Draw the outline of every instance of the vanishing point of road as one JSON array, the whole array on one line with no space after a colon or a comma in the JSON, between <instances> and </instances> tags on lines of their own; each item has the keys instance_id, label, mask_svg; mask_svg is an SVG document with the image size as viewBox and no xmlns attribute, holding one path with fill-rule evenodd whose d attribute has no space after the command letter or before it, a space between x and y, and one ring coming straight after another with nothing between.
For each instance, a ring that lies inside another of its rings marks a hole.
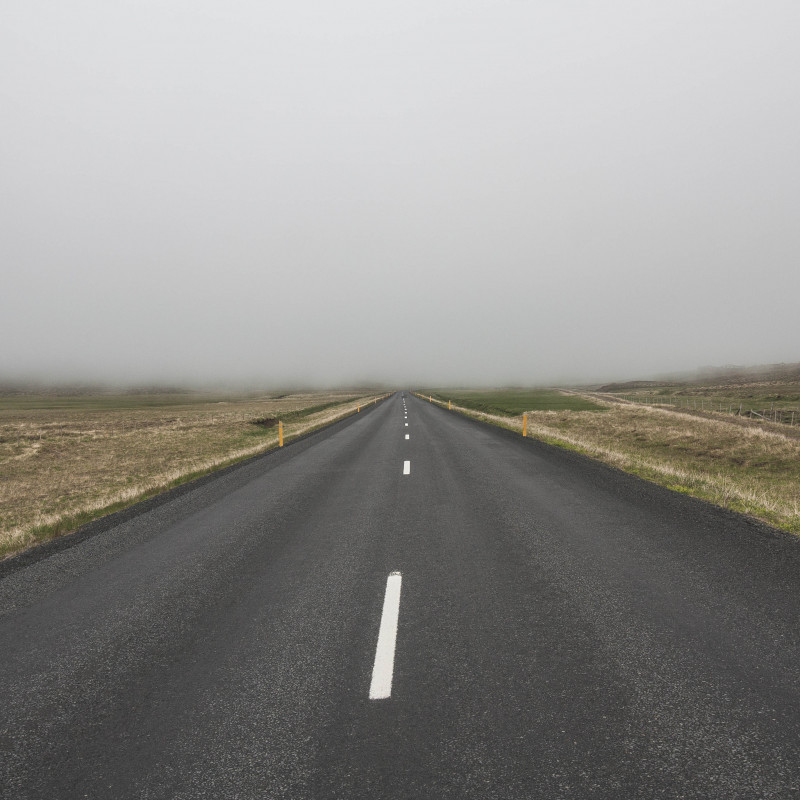
<instances>
[{"instance_id":1,"label":"vanishing point of road","mask_svg":"<svg viewBox=\"0 0 800 800\"><path fill-rule=\"evenodd\" d=\"M101 523L97 533L42 558L0 567L0 797L15 798L371 798L786 798L800 795L800 543L755 522L639 480L589 459L477 423L405 393L400 393L328 429Z\"/></svg>"}]
</instances>

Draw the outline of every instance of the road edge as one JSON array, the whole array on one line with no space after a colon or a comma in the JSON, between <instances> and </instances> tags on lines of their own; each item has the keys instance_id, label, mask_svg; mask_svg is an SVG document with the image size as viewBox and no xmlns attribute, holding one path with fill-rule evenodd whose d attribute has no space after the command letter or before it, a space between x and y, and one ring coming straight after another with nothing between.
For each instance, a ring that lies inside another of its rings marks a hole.
<instances>
[{"instance_id":1,"label":"road edge","mask_svg":"<svg viewBox=\"0 0 800 800\"><path fill-rule=\"evenodd\" d=\"M701 497L674 489L655 480L628 471L574 448L543 440L531 434L523 438L518 431L472 415L457 407L448 409L443 402L434 400L431 405L446 413L454 413L473 424L489 429L516 442L520 447L539 448L546 452L557 453L561 458L603 469L609 474L614 474L667 493L672 499L681 498L687 502L697 504L707 512L721 513L740 523L745 522L763 536L784 541L792 541L795 545L800 544L800 535L773 525L757 517L720 505ZM417 394L418 399L428 402L426 397Z\"/></svg>"},{"instance_id":2,"label":"road edge","mask_svg":"<svg viewBox=\"0 0 800 800\"><path fill-rule=\"evenodd\" d=\"M16 572L51 556L77 545L86 540L142 515L215 480L264 459L284 454L294 446L315 437L347 427L363 416L367 415L393 396L391 391L388 395L365 407L359 412L355 411L330 423L288 439L282 448L274 447L219 468L119 510L90 521L74 530L33 546L0 562L0 580Z\"/></svg>"}]
</instances>

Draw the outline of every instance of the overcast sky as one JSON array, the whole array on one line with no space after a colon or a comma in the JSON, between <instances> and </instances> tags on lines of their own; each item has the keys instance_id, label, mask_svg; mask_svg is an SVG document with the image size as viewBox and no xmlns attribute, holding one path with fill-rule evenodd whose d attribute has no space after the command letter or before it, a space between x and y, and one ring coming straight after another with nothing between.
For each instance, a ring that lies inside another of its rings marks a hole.
<instances>
[{"instance_id":1,"label":"overcast sky","mask_svg":"<svg viewBox=\"0 0 800 800\"><path fill-rule=\"evenodd\" d=\"M395 385L538 383L631 378L710 365L800 361L800 2L768 0L405 0L398 2L307 0L3 0L0 30L0 377L132 381L254 381L267 386L302 381L323 384L381 380Z\"/></svg>"}]
</instances>

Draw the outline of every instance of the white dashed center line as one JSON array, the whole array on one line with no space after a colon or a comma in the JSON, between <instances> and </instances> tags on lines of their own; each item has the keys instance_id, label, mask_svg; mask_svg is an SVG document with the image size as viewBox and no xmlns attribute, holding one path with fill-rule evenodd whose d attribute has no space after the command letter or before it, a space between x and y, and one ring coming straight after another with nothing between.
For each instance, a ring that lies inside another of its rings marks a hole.
<instances>
[{"instance_id":1,"label":"white dashed center line","mask_svg":"<svg viewBox=\"0 0 800 800\"><path fill-rule=\"evenodd\" d=\"M410 466L410 460L405 460L404 463L403 471L403 475L407 475L410 474L411 467Z\"/></svg>"},{"instance_id":2,"label":"white dashed center line","mask_svg":"<svg viewBox=\"0 0 800 800\"><path fill-rule=\"evenodd\" d=\"M408 423L406 421L405 426L408 427Z\"/></svg>"},{"instance_id":3,"label":"white dashed center line","mask_svg":"<svg viewBox=\"0 0 800 800\"><path fill-rule=\"evenodd\" d=\"M391 696L393 672L402 578L401 573L394 571L388 576L376 651L369 694L371 700L386 699Z\"/></svg>"},{"instance_id":4,"label":"white dashed center line","mask_svg":"<svg viewBox=\"0 0 800 800\"><path fill-rule=\"evenodd\" d=\"M405 434L405 439L408 440L409 440L410 436L409 434Z\"/></svg>"}]
</instances>

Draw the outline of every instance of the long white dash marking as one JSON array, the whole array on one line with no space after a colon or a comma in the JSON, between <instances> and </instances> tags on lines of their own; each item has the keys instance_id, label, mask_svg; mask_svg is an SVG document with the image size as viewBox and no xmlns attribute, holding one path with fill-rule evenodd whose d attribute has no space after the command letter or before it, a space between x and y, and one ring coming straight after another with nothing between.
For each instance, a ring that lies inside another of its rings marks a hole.
<instances>
[{"instance_id":1,"label":"long white dash marking","mask_svg":"<svg viewBox=\"0 0 800 800\"><path fill-rule=\"evenodd\" d=\"M406 475L410 474L411 467L410 466L410 460L404 460L403 474Z\"/></svg>"},{"instance_id":2,"label":"long white dash marking","mask_svg":"<svg viewBox=\"0 0 800 800\"><path fill-rule=\"evenodd\" d=\"M408 440L409 440L410 436L409 434L405 434L405 439Z\"/></svg>"},{"instance_id":3,"label":"long white dash marking","mask_svg":"<svg viewBox=\"0 0 800 800\"><path fill-rule=\"evenodd\" d=\"M408 423L406 421L405 426L406 427L408 427Z\"/></svg>"},{"instance_id":4,"label":"long white dash marking","mask_svg":"<svg viewBox=\"0 0 800 800\"><path fill-rule=\"evenodd\" d=\"M386 699L391 696L397 628L398 624L402 577L400 572L394 571L388 576L373 669L369 696L370 700Z\"/></svg>"}]
</instances>

